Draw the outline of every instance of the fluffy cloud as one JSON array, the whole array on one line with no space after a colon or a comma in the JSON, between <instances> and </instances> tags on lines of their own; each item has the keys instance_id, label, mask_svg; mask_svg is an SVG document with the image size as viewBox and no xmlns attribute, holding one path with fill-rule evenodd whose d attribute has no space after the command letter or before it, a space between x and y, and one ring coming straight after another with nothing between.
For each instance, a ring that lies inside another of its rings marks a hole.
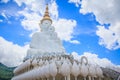
<instances>
[{"instance_id":1,"label":"fluffy cloud","mask_svg":"<svg viewBox=\"0 0 120 80\"><path fill-rule=\"evenodd\" d=\"M81 43L77 40L71 40L70 43L76 44L80 44Z\"/></svg>"},{"instance_id":2,"label":"fluffy cloud","mask_svg":"<svg viewBox=\"0 0 120 80\"><path fill-rule=\"evenodd\" d=\"M25 2L21 0L22 1L18 0L15 0L15 1L20 7L23 3L27 6L24 9L24 10L17 12L21 15L25 17L24 18L21 22L21 23L24 28L24 29L29 30L33 31L32 32L31 34L32 34L37 31L39 31L40 28L39 27L40 20L42 19L43 13L44 15L46 5L45 4L45 0L40 0L42 1L36 0L32 1L28 0ZM74 28L74 26L75 28L77 24L75 20L67 19L62 19L57 16L59 16L58 13L58 6L55 1L56 0L51 0L49 5L49 9L50 15L53 21L53 25L56 29L56 31L58 34L58 35L61 39L62 40L69 41L71 43L77 44L80 42L76 40L70 40L73 38Z\"/></svg>"},{"instance_id":3,"label":"fluffy cloud","mask_svg":"<svg viewBox=\"0 0 120 80\"><path fill-rule=\"evenodd\" d=\"M75 26L76 26L76 21L74 20L60 19L56 21L52 21L55 22L53 24L56 30L56 32L57 32L59 37L63 40L67 41L71 41L72 37L73 38L72 34Z\"/></svg>"},{"instance_id":4,"label":"fluffy cloud","mask_svg":"<svg viewBox=\"0 0 120 80\"><path fill-rule=\"evenodd\" d=\"M100 38L99 43L100 45L104 45L106 48L111 49L116 49L120 48L120 36L119 38L120 32L120 23L119 25L120 21L120 17L119 15L120 11L120 7L119 6L120 0L81 0L81 1L80 4L81 4L80 13L85 14L89 13L93 13L95 15L96 19L96 21L98 21L102 25L101 27L99 26L97 31L96 32L96 33L99 37ZM69 2L71 1L76 4L77 4L78 1L80 1L80 0L76 1L77 0L69 0ZM103 25L105 24L110 24L109 28L105 28L107 27Z\"/></svg>"},{"instance_id":5,"label":"fluffy cloud","mask_svg":"<svg viewBox=\"0 0 120 80\"><path fill-rule=\"evenodd\" d=\"M86 56L88 60L88 62L92 64L96 64L102 67L106 68L110 68L115 70L119 70L120 73L120 66L118 65L113 64L109 59L105 58L99 58L97 54L94 54L89 52L85 52L81 55L77 54L79 53L73 52L71 53L75 59L80 60L80 59L82 56Z\"/></svg>"},{"instance_id":6,"label":"fluffy cloud","mask_svg":"<svg viewBox=\"0 0 120 80\"><path fill-rule=\"evenodd\" d=\"M1 62L8 66L16 66L20 64L23 60L24 56L25 57L28 47L28 45L22 46L16 45L18 44L13 44L13 43L8 41L1 37L0 38L0 62Z\"/></svg>"},{"instance_id":7,"label":"fluffy cloud","mask_svg":"<svg viewBox=\"0 0 120 80\"><path fill-rule=\"evenodd\" d=\"M7 15L3 12L1 14L7 21L8 19Z\"/></svg>"},{"instance_id":8,"label":"fluffy cloud","mask_svg":"<svg viewBox=\"0 0 120 80\"><path fill-rule=\"evenodd\" d=\"M0 2L3 3L8 3L10 1L8 0L1 0Z\"/></svg>"},{"instance_id":9,"label":"fluffy cloud","mask_svg":"<svg viewBox=\"0 0 120 80\"><path fill-rule=\"evenodd\" d=\"M92 13L96 16L96 20L100 23L102 24L107 23L113 23L111 24L116 23L116 21L120 20L119 12L120 10L119 5L120 1L118 0L113 1L115 0L104 0L106 1L102 0L94 0L96 1L92 0L82 0L81 5L81 7L80 12L84 14L91 13Z\"/></svg>"},{"instance_id":10,"label":"fluffy cloud","mask_svg":"<svg viewBox=\"0 0 120 80\"><path fill-rule=\"evenodd\" d=\"M75 3L76 7L79 7L80 2L81 4L80 0L69 0L69 3Z\"/></svg>"},{"instance_id":11,"label":"fluffy cloud","mask_svg":"<svg viewBox=\"0 0 120 80\"><path fill-rule=\"evenodd\" d=\"M50 9L49 10L53 19L57 19L58 17L58 6L54 0L49 7Z\"/></svg>"},{"instance_id":12,"label":"fluffy cloud","mask_svg":"<svg viewBox=\"0 0 120 80\"><path fill-rule=\"evenodd\" d=\"M104 45L106 48L111 49L116 49L120 48L120 24L119 25L120 21L120 15L119 17L120 10L119 6L118 6L120 2L119 0L105 0L107 1L101 0L82 0L81 5L81 7L80 12L84 14L91 13L92 13L96 16L96 20L102 25L105 24L109 24L111 25L107 28L104 27L106 26L102 26L100 27L99 25L97 32L96 30L96 34L100 37L99 43L100 45Z\"/></svg>"},{"instance_id":13,"label":"fluffy cloud","mask_svg":"<svg viewBox=\"0 0 120 80\"><path fill-rule=\"evenodd\" d=\"M2 20L0 20L0 23L4 21Z\"/></svg>"},{"instance_id":14,"label":"fluffy cloud","mask_svg":"<svg viewBox=\"0 0 120 80\"><path fill-rule=\"evenodd\" d=\"M120 23L118 23L118 24L113 27L114 26L110 26L108 29L103 26L98 26L98 30L97 30L96 34L99 35L100 39L99 43L100 45L104 45L106 48L111 49L116 49L120 48Z\"/></svg>"},{"instance_id":15,"label":"fluffy cloud","mask_svg":"<svg viewBox=\"0 0 120 80\"><path fill-rule=\"evenodd\" d=\"M26 11L21 11L18 13L25 16L25 17L21 22L22 25L25 30L29 30L34 32L35 31L41 30L40 29L39 25L41 17L41 16L36 13L30 13Z\"/></svg>"}]
</instances>

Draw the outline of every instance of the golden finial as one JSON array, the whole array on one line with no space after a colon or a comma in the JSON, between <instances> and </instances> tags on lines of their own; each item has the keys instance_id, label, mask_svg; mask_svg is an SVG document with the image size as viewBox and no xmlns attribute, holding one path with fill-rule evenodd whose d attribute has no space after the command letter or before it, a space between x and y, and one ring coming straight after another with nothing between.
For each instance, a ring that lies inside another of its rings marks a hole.
<instances>
[{"instance_id":1,"label":"golden finial","mask_svg":"<svg viewBox=\"0 0 120 80\"><path fill-rule=\"evenodd\" d=\"M41 23L45 20L50 20L52 24L52 21L49 15L48 7L48 3L46 6L46 10L44 14L43 19L42 18Z\"/></svg>"}]
</instances>

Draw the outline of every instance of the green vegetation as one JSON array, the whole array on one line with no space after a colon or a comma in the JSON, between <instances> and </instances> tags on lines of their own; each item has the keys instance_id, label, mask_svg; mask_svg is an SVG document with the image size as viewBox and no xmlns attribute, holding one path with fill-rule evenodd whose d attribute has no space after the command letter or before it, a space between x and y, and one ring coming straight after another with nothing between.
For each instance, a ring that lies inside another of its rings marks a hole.
<instances>
[{"instance_id":1,"label":"green vegetation","mask_svg":"<svg viewBox=\"0 0 120 80\"><path fill-rule=\"evenodd\" d=\"M8 67L1 63L0 64L0 80L12 80L10 79L14 76L13 71L15 67Z\"/></svg>"}]
</instances>

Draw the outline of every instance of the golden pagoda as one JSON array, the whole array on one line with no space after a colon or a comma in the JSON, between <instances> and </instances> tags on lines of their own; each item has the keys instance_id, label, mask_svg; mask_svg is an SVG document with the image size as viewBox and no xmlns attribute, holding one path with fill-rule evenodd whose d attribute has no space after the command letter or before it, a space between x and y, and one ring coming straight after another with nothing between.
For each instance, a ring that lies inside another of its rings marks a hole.
<instances>
[{"instance_id":1,"label":"golden pagoda","mask_svg":"<svg viewBox=\"0 0 120 80\"><path fill-rule=\"evenodd\" d=\"M45 20L50 20L52 24L52 21L49 15L48 7L48 3L46 6L46 8L42 21L41 19L41 23Z\"/></svg>"}]
</instances>

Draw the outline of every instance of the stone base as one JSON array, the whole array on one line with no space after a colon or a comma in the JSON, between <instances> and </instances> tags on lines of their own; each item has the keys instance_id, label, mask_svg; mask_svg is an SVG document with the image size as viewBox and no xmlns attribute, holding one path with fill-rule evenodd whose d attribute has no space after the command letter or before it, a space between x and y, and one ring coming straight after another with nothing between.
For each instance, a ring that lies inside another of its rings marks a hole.
<instances>
[{"instance_id":1,"label":"stone base","mask_svg":"<svg viewBox=\"0 0 120 80\"><path fill-rule=\"evenodd\" d=\"M55 80L65 80L65 77L60 74L57 74L56 78L55 76ZM84 80L84 79L80 74L77 78L77 80ZM105 77L101 79L102 80L113 80L113 79L106 77ZM70 80L75 80L75 77L72 75L70 75ZM41 79L34 79L37 80L47 80L47 78L42 78L44 79L39 78ZM53 80L53 79L50 75L49 80ZM94 78L94 80L100 80L99 78ZM87 76L86 80L89 80ZM68 79L67 78L67 80L68 80Z\"/></svg>"}]
</instances>

